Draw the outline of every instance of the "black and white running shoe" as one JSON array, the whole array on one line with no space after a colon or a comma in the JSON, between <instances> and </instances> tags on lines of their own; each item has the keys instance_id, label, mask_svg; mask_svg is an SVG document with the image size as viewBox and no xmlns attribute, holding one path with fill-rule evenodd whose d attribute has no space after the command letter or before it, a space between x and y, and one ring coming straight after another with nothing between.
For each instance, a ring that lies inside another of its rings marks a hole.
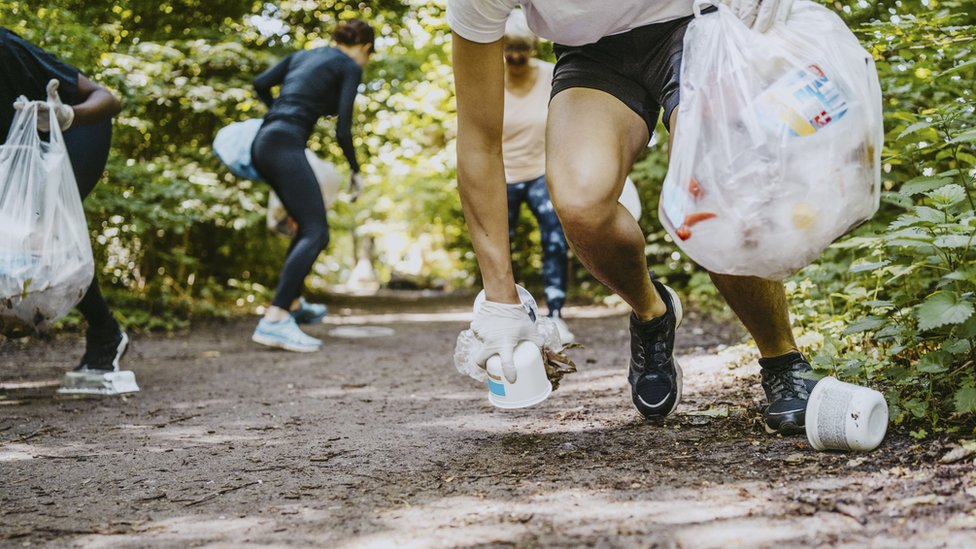
<instances>
[{"instance_id":1,"label":"black and white running shoe","mask_svg":"<svg viewBox=\"0 0 976 549\"><path fill-rule=\"evenodd\" d=\"M120 362L128 347L128 335L123 331L119 330L108 336L93 335L87 338L86 350L78 367L66 374L57 393L73 395L115 395L139 392L133 371L120 369Z\"/></svg>"},{"instance_id":2,"label":"black and white running shoe","mask_svg":"<svg viewBox=\"0 0 976 549\"><path fill-rule=\"evenodd\" d=\"M761 373L761 383L765 393L768 405L764 411L765 429L770 434L777 433L787 435L805 433L805 411L811 393L816 384L812 377L812 367L800 352L794 352L779 357L760 359Z\"/></svg>"},{"instance_id":3,"label":"black and white running shoe","mask_svg":"<svg viewBox=\"0 0 976 549\"><path fill-rule=\"evenodd\" d=\"M86 339L86 349L79 365L73 371L120 371L120 361L128 348L128 337L124 331L120 330L108 337L95 335L89 335Z\"/></svg>"},{"instance_id":4,"label":"black and white running shoe","mask_svg":"<svg viewBox=\"0 0 976 549\"><path fill-rule=\"evenodd\" d=\"M631 388L633 402L640 413L647 419L663 419L675 410L681 398L682 386L682 371L673 354L675 331L682 319L682 307L676 293L670 288L652 279L655 288L666 305L667 311L664 316L648 321L641 321L632 313L630 319L631 345L631 359L628 378Z\"/></svg>"}]
</instances>

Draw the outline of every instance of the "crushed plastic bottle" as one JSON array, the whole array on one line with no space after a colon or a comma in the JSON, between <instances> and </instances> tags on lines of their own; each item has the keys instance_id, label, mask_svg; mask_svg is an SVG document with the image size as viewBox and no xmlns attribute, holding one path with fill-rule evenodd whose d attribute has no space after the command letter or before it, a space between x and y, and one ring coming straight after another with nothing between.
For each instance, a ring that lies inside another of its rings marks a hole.
<instances>
[{"instance_id":1,"label":"crushed plastic bottle","mask_svg":"<svg viewBox=\"0 0 976 549\"><path fill-rule=\"evenodd\" d=\"M454 363L458 372L462 374L467 375L480 382L484 383L487 379L487 375L485 370L477 365L474 360L474 355L481 345L470 329L459 332L454 353Z\"/></svg>"}]
</instances>

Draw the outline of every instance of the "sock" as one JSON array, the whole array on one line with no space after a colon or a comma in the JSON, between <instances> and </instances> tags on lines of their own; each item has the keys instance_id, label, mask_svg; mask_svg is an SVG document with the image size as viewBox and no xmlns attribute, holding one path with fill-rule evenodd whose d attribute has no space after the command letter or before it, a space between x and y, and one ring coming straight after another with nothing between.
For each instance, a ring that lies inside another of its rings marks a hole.
<instances>
[{"instance_id":1,"label":"sock","mask_svg":"<svg viewBox=\"0 0 976 549\"><path fill-rule=\"evenodd\" d=\"M780 356L767 358L759 358L760 367L765 368L780 369L790 365L798 361L806 361L801 352L791 352Z\"/></svg>"}]
</instances>

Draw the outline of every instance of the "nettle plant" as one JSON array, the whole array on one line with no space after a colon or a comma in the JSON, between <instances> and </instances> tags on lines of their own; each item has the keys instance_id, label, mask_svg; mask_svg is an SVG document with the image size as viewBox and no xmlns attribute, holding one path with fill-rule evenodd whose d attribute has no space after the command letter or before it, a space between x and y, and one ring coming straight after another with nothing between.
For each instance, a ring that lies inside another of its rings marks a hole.
<instances>
[{"instance_id":1,"label":"nettle plant","mask_svg":"<svg viewBox=\"0 0 976 549\"><path fill-rule=\"evenodd\" d=\"M798 315L823 336L815 362L819 372L885 389L894 423L908 426L912 435L920 439L936 432L969 436L976 417L976 258L976 116L976 102L969 93L938 106L888 112L885 188L882 209L872 224L832 248L821 263L804 271L798 281L789 285L795 303L800 303ZM972 84L972 60L934 75L942 79L968 70L968 86Z\"/></svg>"},{"instance_id":2,"label":"nettle plant","mask_svg":"<svg viewBox=\"0 0 976 549\"><path fill-rule=\"evenodd\" d=\"M976 419L976 225L976 18L963 2L913 3L887 10L882 23L877 16L851 16L865 47L874 55L883 92L886 136L883 158L882 207L873 220L827 251L820 261L804 270L787 284L800 333L801 345L812 352L818 373L876 387L886 393L893 421L919 439L938 433L972 438ZM857 21L872 21L858 27Z\"/></svg>"}]
</instances>

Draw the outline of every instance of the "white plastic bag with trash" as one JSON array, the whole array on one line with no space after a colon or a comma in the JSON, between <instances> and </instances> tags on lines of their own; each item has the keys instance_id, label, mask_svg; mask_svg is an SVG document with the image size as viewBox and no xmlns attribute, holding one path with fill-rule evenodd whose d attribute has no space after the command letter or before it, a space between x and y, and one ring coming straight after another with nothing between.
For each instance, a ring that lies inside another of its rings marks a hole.
<instances>
[{"instance_id":1,"label":"white plastic bag with trash","mask_svg":"<svg viewBox=\"0 0 976 549\"><path fill-rule=\"evenodd\" d=\"M796 0L787 21L774 24L765 34L748 29L725 5L718 5L718 12L700 14L699 9L710 2L696 2L696 16L686 31L681 72L681 99L669 168L662 192L660 210L663 225L687 256L712 272L782 279L815 260L830 243L873 215L880 202L880 153L883 141L881 94L874 62L840 18L828 9L809 0Z\"/></svg>"},{"instance_id":2,"label":"white plastic bag with trash","mask_svg":"<svg viewBox=\"0 0 976 549\"><path fill-rule=\"evenodd\" d=\"M52 108L46 113L39 113L37 103L32 103L16 112L5 144L0 147L0 332L13 333L44 330L68 312L80 301L90 284L94 273L94 263L83 208L61 131ZM38 116L50 116L50 136L47 142L41 139L36 128Z\"/></svg>"},{"instance_id":3,"label":"white plastic bag with trash","mask_svg":"<svg viewBox=\"0 0 976 549\"><path fill-rule=\"evenodd\" d=\"M326 210L336 201L343 178L332 163L320 158L311 150L306 148L305 151L307 159L319 184ZM273 190L269 195L269 200L266 220L268 228L286 235L291 235L293 230L288 222L288 214L280 199Z\"/></svg>"}]
</instances>

